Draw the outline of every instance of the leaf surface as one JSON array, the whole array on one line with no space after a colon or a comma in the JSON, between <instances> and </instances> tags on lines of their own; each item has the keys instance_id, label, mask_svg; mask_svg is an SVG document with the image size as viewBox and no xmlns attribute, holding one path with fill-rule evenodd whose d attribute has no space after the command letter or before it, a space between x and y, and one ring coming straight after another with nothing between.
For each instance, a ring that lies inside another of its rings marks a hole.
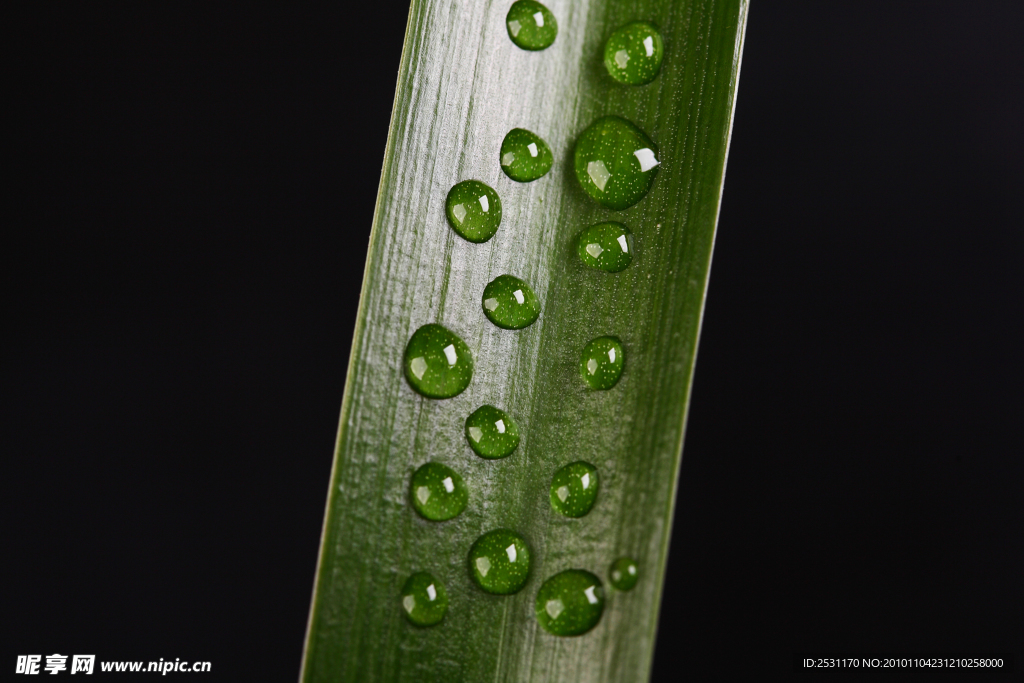
<instances>
[{"instance_id":1,"label":"leaf surface","mask_svg":"<svg viewBox=\"0 0 1024 683\"><path fill-rule=\"evenodd\" d=\"M557 40L543 51L522 51L511 42L504 21L511 2L413 0L410 13L346 385L302 672L305 681L641 681L649 677L690 390L723 181L747 11L746 0L552 0L546 3L558 21ZM603 208L584 193L573 172L574 141L591 122L607 114L627 118L654 140L661 164L649 195L623 212ZM432 400L414 393L403 374L403 353L413 331L428 323L441 324L466 341L476 366L468 389L452 399ZM542 581L567 569L584 569L602 578L607 598L599 625L580 637L557 637L540 628L533 611ZM466 553L481 534L503 526L525 537L533 564L524 590L508 597L484 593L470 580ZM647 21L662 31L665 55L659 76L645 86L621 85L609 77L603 60L604 42L615 29L634 21ZM453 184L478 179L498 191L504 216L495 237L478 245L459 237L445 221L445 198ZM470 493L464 513L446 522L429 522L415 514L409 498L409 478L425 462L439 462L461 473ZM488 282L508 273L529 283L542 305L539 320L523 330L500 329L486 318L480 296ZM635 257L622 272L608 273L583 265L574 240L581 229L605 221L622 222L633 234ZM510 457L494 461L475 456L466 439L465 418L486 403L507 411L519 427L520 445ZM590 514L572 519L552 510L549 487L555 470L580 459L597 466L601 490ZM515 183L502 172L499 159L503 138L514 127L534 132L549 145L555 159L550 173L531 183ZM426 570L446 586L450 609L437 627L415 628L402 615L400 592L409 575ZM580 353L588 342L603 335L621 339L626 361L621 380L606 392L589 389L580 376ZM636 559L641 577L631 592L617 592L609 585L609 566L622 555ZM375 159L365 159L365 172L375 172Z\"/></svg>"}]
</instances>

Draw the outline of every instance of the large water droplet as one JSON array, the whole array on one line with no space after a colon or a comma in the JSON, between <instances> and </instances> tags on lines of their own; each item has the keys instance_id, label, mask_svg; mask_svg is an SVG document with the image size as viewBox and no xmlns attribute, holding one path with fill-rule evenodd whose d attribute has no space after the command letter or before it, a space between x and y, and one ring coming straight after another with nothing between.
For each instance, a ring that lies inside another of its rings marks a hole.
<instances>
[{"instance_id":1,"label":"large water droplet","mask_svg":"<svg viewBox=\"0 0 1024 683\"><path fill-rule=\"evenodd\" d=\"M413 506L422 517L432 521L444 521L455 517L464 510L468 502L468 490L461 476L450 468L439 463L430 462L423 465L413 474L410 486L410 496Z\"/></svg>"},{"instance_id":2,"label":"large water droplet","mask_svg":"<svg viewBox=\"0 0 1024 683\"><path fill-rule=\"evenodd\" d=\"M482 302L484 313L491 322L504 329L522 329L534 323L540 315L540 303L533 291L524 281L511 275L501 275L489 283L483 291Z\"/></svg>"},{"instance_id":3,"label":"large water droplet","mask_svg":"<svg viewBox=\"0 0 1024 683\"><path fill-rule=\"evenodd\" d=\"M598 577L588 571L577 569L569 569L554 575L545 581L538 593L535 604L536 617L543 628L554 635L563 636L574 636L584 634L596 626L602 616L604 605L604 593L602 584Z\"/></svg>"},{"instance_id":4,"label":"large water droplet","mask_svg":"<svg viewBox=\"0 0 1024 683\"><path fill-rule=\"evenodd\" d=\"M557 470L552 479L550 490L550 499L552 507L563 515L576 518L586 515L592 508L595 503L599 486L599 480L597 468L584 461L577 461L569 464Z\"/></svg>"},{"instance_id":5,"label":"large water droplet","mask_svg":"<svg viewBox=\"0 0 1024 683\"><path fill-rule=\"evenodd\" d=\"M643 22L635 22L624 26L614 32L606 43L604 53L604 63L609 74L618 82L633 85L641 85L651 82L657 75L661 67L664 51L662 38L659 32L651 25Z\"/></svg>"},{"instance_id":6,"label":"large water droplet","mask_svg":"<svg viewBox=\"0 0 1024 683\"><path fill-rule=\"evenodd\" d=\"M630 265L633 255L633 236L626 226L617 222L604 222L586 228L577 236L577 252L581 260L587 265L610 273L619 272Z\"/></svg>"},{"instance_id":7,"label":"large water droplet","mask_svg":"<svg viewBox=\"0 0 1024 683\"><path fill-rule=\"evenodd\" d=\"M432 575L426 572L419 572L410 576L403 586L401 597L403 611L410 622L418 626L434 626L442 620L448 608L448 596L443 584L434 579Z\"/></svg>"},{"instance_id":8,"label":"large water droplet","mask_svg":"<svg viewBox=\"0 0 1024 683\"><path fill-rule=\"evenodd\" d=\"M577 179L588 194L602 205L617 210L623 210L637 203L649 192L660 163L656 146L644 132L631 122L616 116L606 116L595 121L578 138L574 154L574 168Z\"/></svg>"},{"instance_id":9,"label":"large water droplet","mask_svg":"<svg viewBox=\"0 0 1024 683\"><path fill-rule=\"evenodd\" d=\"M500 152L500 164L502 169L508 177L515 181L522 182L529 182L539 179L549 171L553 162L553 156L549 147L539 136L525 129L515 128L508 133L503 140Z\"/></svg>"},{"instance_id":10,"label":"large water droplet","mask_svg":"<svg viewBox=\"0 0 1024 683\"><path fill-rule=\"evenodd\" d=\"M624 368L624 353L621 343L616 337L606 336L594 339L585 346L581 355L580 370L582 377L591 388L601 390L611 389L619 380Z\"/></svg>"},{"instance_id":11,"label":"large water droplet","mask_svg":"<svg viewBox=\"0 0 1024 683\"><path fill-rule=\"evenodd\" d=\"M429 324L421 327L413 334L406 348L404 359L405 374L408 381L415 390L426 397L440 399L453 397L465 390L472 378L473 370L473 360L468 347L457 335L437 324Z\"/></svg>"},{"instance_id":12,"label":"large water droplet","mask_svg":"<svg viewBox=\"0 0 1024 683\"><path fill-rule=\"evenodd\" d=\"M524 50L535 51L542 50L548 47L555 41L558 31L557 22L554 16L547 7L534 0L519 0L512 4L506 18L506 26L509 36L513 43Z\"/></svg>"},{"instance_id":13,"label":"large water droplet","mask_svg":"<svg viewBox=\"0 0 1024 683\"><path fill-rule=\"evenodd\" d=\"M517 425L507 413L493 406L484 405L472 413L466 420L465 429L466 436L470 446L476 454L483 458L492 459L504 458L512 453L518 447L520 438Z\"/></svg>"},{"instance_id":14,"label":"large water droplet","mask_svg":"<svg viewBox=\"0 0 1024 683\"><path fill-rule=\"evenodd\" d=\"M635 586L639 577L637 563L632 559L628 557L621 557L613 562L609 570L610 580L611 584L618 590L623 591L629 591Z\"/></svg>"},{"instance_id":15,"label":"large water droplet","mask_svg":"<svg viewBox=\"0 0 1024 683\"><path fill-rule=\"evenodd\" d=\"M506 529L497 529L484 534L473 544L468 557L470 575L478 586L489 593L500 594L512 594L522 589L528 579L530 564L530 552L523 537L513 531Z\"/></svg>"},{"instance_id":16,"label":"large water droplet","mask_svg":"<svg viewBox=\"0 0 1024 683\"><path fill-rule=\"evenodd\" d=\"M446 201L446 211L448 222L457 233L468 241L476 243L487 242L496 232L502 219L502 206L498 194L486 184L476 180L465 180L454 185L448 193Z\"/></svg>"}]
</instances>

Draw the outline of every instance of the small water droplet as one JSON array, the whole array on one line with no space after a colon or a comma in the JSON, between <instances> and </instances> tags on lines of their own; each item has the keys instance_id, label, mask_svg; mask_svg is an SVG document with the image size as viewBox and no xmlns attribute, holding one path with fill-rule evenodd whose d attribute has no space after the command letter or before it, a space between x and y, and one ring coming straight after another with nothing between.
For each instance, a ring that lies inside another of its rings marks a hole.
<instances>
[{"instance_id":1,"label":"small water droplet","mask_svg":"<svg viewBox=\"0 0 1024 683\"><path fill-rule=\"evenodd\" d=\"M605 116L594 121L578 138L574 154L574 168L577 179L587 194L604 206L616 210L623 210L639 202L649 191L661 163L656 146L646 134L630 121L616 116Z\"/></svg>"},{"instance_id":2,"label":"small water droplet","mask_svg":"<svg viewBox=\"0 0 1024 683\"><path fill-rule=\"evenodd\" d=\"M465 180L454 185L448 193L446 201L446 212L449 224L459 235L470 242L479 243L485 242L493 236L499 227L502 217L502 205L499 197L493 189L478 180Z\"/></svg>"},{"instance_id":3,"label":"small water droplet","mask_svg":"<svg viewBox=\"0 0 1024 683\"><path fill-rule=\"evenodd\" d=\"M593 507L597 497L599 486L598 470L592 465L584 461L579 461L568 464L556 471L552 479L550 490L550 501L553 508L558 512L566 516L576 518L586 515Z\"/></svg>"},{"instance_id":4,"label":"small water droplet","mask_svg":"<svg viewBox=\"0 0 1024 683\"><path fill-rule=\"evenodd\" d=\"M483 405L471 414L466 420L466 433L469 444L473 451L481 457L488 459L495 459L507 457L518 447L520 439L517 424L507 413L491 405Z\"/></svg>"},{"instance_id":5,"label":"small water droplet","mask_svg":"<svg viewBox=\"0 0 1024 683\"><path fill-rule=\"evenodd\" d=\"M518 592L525 584L528 578L530 566L530 553L525 541L518 533L507 529L497 529L482 535L471 547L468 558L471 577L478 586L489 593L506 595Z\"/></svg>"},{"instance_id":6,"label":"small water droplet","mask_svg":"<svg viewBox=\"0 0 1024 683\"><path fill-rule=\"evenodd\" d=\"M524 281L511 275L501 275L493 280L485 287L482 297L482 305L486 316L492 323L504 329L522 329L534 323L540 315L540 303L533 291Z\"/></svg>"},{"instance_id":7,"label":"small water droplet","mask_svg":"<svg viewBox=\"0 0 1024 683\"><path fill-rule=\"evenodd\" d=\"M451 519L460 514L467 507L469 492L461 476L450 468L439 463L432 462L422 465L413 475L410 486L412 505L423 518L433 521L443 521Z\"/></svg>"},{"instance_id":8,"label":"small water droplet","mask_svg":"<svg viewBox=\"0 0 1024 683\"><path fill-rule=\"evenodd\" d=\"M553 155L547 144L538 136L530 131L516 127L510 131L503 140L500 152L501 164L502 169L508 177L517 182L530 182L540 178L549 172L553 163Z\"/></svg>"},{"instance_id":9,"label":"small water droplet","mask_svg":"<svg viewBox=\"0 0 1024 683\"><path fill-rule=\"evenodd\" d=\"M652 25L642 22L636 22L625 25L614 32L606 42L604 53L604 62L609 75L618 82L629 85L644 85L654 80L659 72L664 54L663 40L659 32Z\"/></svg>"},{"instance_id":10,"label":"small water droplet","mask_svg":"<svg viewBox=\"0 0 1024 683\"><path fill-rule=\"evenodd\" d=\"M545 630L554 635L561 636L575 636L584 634L597 625L603 613L604 603L604 593L602 584L598 577L588 571L577 569L569 569L554 575L545 581L539 590L535 603L535 614L538 621Z\"/></svg>"},{"instance_id":11,"label":"small water droplet","mask_svg":"<svg viewBox=\"0 0 1024 683\"><path fill-rule=\"evenodd\" d=\"M613 562L610 568L610 579L611 583L617 590L624 591L629 591L635 586L639 577L637 564L632 558L626 557L621 557Z\"/></svg>"},{"instance_id":12,"label":"small water droplet","mask_svg":"<svg viewBox=\"0 0 1024 683\"><path fill-rule=\"evenodd\" d=\"M429 398L441 399L456 396L466 388L472 379L473 369L473 360L468 346L456 335L442 326L435 324L429 324L421 327L413 334L406 348L405 359L406 378L414 390Z\"/></svg>"},{"instance_id":13,"label":"small water droplet","mask_svg":"<svg viewBox=\"0 0 1024 683\"><path fill-rule=\"evenodd\" d=\"M432 626L438 624L443 619L448 607L448 597L445 587L430 574L426 572L417 572L410 576L404 585L401 594L403 611L410 622L418 626Z\"/></svg>"},{"instance_id":14,"label":"small water droplet","mask_svg":"<svg viewBox=\"0 0 1024 683\"><path fill-rule=\"evenodd\" d=\"M556 39L558 27L554 15L542 4L533 0L517 0L510 8L506 18L506 25L509 36L513 43L524 50L535 51L542 50L550 46Z\"/></svg>"},{"instance_id":15,"label":"small water droplet","mask_svg":"<svg viewBox=\"0 0 1024 683\"><path fill-rule=\"evenodd\" d=\"M630 265L633 255L633 235L624 224L617 222L603 222L589 227L580 232L577 238L577 252L581 260L587 265L611 273L620 272Z\"/></svg>"},{"instance_id":16,"label":"small water droplet","mask_svg":"<svg viewBox=\"0 0 1024 683\"><path fill-rule=\"evenodd\" d=\"M620 341L616 337L607 336L594 339L585 346L581 355L581 374L585 382L593 389L604 390L612 388L619 380L622 374L624 365L624 352Z\"/></svg>"}]
</instances>

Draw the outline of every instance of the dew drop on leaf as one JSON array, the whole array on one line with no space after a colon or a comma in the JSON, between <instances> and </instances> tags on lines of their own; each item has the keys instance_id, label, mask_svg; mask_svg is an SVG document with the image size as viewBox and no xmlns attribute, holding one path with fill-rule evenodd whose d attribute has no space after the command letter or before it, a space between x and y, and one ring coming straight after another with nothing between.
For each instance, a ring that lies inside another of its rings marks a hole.
<instances>
[{"instance_id":1,"label":"dew drop on leaf","mask_svg":"<svg viewBox=\"0 0 1024 683\"><path fill-rule=\"evenodd\" d=\"M613 587L621 591L629 591L635 586L639 577L637 564L632 558L626 557L621 557L614 561L609 570L610 581Z\"/></svg>"},{"instance_id":2,"label":"dew drop on leaf","mask_svg":"<svg viewBox=\"0 0 1024 683\"><path fill-rule=\"evenodd\" d=\"M505 458L515 451L519 444L520 437L517 424L506 412L491 405L483 405L475 411L466 419L465 430L467 441L474 452L482 458L491 459Z\"/></svg>"},{"instance_id":3,"label":"dew drop on leaf","mask_svg":"<svg viewBox=\"0 0 1024 683\"><path fill-rule=\"evenodd\" d=\"M612 388L619 380L623 371L624 363L624 352L621 343L616 337L605 336L594 339L585 346L581 355L580 366L580 372L585 382L593 389L604 390Z\"/></svg>"},{"instance_id":4,"label":"dew drop on leaf","mask_svg":"<svg viewBox=\"0 0 1024 683\"><path fill-rule=\"evenodd\" d=\"M613 79L621 83L631 85L644 85L654 80L658 74L662 63L664 52L663 41L659 32L650 24L643 22L634 22L621 27L612 34L606 43L604 53L604 63L609 74Z\"/></svg>"},{"instance_id":5,"label":"dew drop on leaf","mask_svg":"<svg viewBox=\"0 0 1024 683\"><path fill-rule=\"evenodd\" d=\"M410 490L410 499L415 510L424 518L433 521L443 521L454 518L466 508L468 501L468 489L460 475L450 468L439 463L429 462L418 468L411 479Z\"/></svg>"},{"instance_id":6,"label":"dew drop on leaf","mask_svg":"<svg viewBox=\"0 0 1024 683\"><path fill-rule=\"evenodd\" d=\"M468 241L476 243L486 242L495 234L501 222L502 214L502 206L498 194L486 184L476 180L464 180L451 187L446 199L446 212L448 223L456 233Z\"/></svg>"},{"instance_id":7,"label":"dew drop on leaf","mask_svg":"<svg viewBox=\"0 0 1024 683\"><path fill-rule=\"evenodd\" d=\"M593 122L577 139L574 155L574 169L577 179L585 192L603 206L616 210L623 210L634 205L646 196L650 190L661 162L656 145L640 128L625 119L615 116L605 116Z\"/></svg>"},{"instance_id":8,"label":"dew drop on leaf","mask_svg":"<svg viewBox=\"0 0 1024 683\"><path fill-rule=\"evenodd\" d=\"M502 143L499 156L501 168L510 179L519 182L530 182L538 179L548 173L552 166L553 160L553 155L549 147L539 136L525 129L515 128L506 135Z\"/></svg>"},{"instance_id":9,"label":"dew drop on leaf","mask_svg":"<svg viewBox=\"0 0 1024 683\"><path fill-rule=\"evenodd\" d=\"M486 592L505 595L515 593L522 589L528 578L530 566L530 552L523 537L515 532L507 529L496 529L485 534L478 538L471 548L468 557L469 571L474 582Z\"/></svg>"},{"instance_id":10,"label":"dew drop on leaf","mask_svg":"<svg viewBox=\"0 0 1024 683\"><path fill-rule=\"evenodd\" d=\"M597 468L591 464L584 461L578 461L569 464L557 470L552 479L550 490L550 501L553 508L560 513L566 516L576 518L584 516L591 510L595 503L599 487L599 480Z\"/></svg>"},{"instance_id":11,"label":"dew drop on leaf","mask_svg":"<svg viewBox=\"0 0 1024 683\"><path fill-rule=\"evenodd\" d=\"M506 27L509 37L515 45L525 50L532 51L544 50L554 42L557 36L558 30L557 22L553 14L542 4L533 0L519 0L512 4L506 17Z\"/></svg>"},{"instance_id":12,"label":"dew drop on leaf","mask_svg":"<svg viewBox=\"0 0 1024 683\"><path fill-rule=\"evenodd\" d=\"M429 324L421 327L414 333L407 345L404 357L404 369L407 380L414 390L429 398L441 399L456 396L466 388L472 379L473 369L473 360L468 346L456 335L442 326L435 324Z\"/></svg>"},{"instance_id":13,"label":"dew drop on leaf","mask_svg":"<svg viewBox=\"0 0 1024 683\"><path fill-rule=\"evenodd\" d=\"M584 229L577 237L577 252L582 262L591 267L611 273L622 271L631 264L633 256L633 235L624 224L617 222L602 222Z\"/></svg>"},{"instance_id":14,"label":"dew drop on leaf","mask_svg":"<svg viewBox=\"0 0 1024 683\"><path fill-rule=\"evenodd\" d=\"M600 620L604 607L604 593L602 584L598 577L588 571L577 569L569 569L554 575L546 580L540 588L535 603L535 614L538 621L545 630L557 636L577 636L590 631Z\"/></svg>"},{"instance_id":15,"label":"dew drop on leaf","mask_svg":"<svg viewBox=\"0 0 1024 683\"><path fill-rule=\"evenodd\" d=\"M489 283L483 291L482 300L483 312L490 321L501 328L517 330L527 327L536 321L540 313L540 303L532 289L525 281L511 275L501 275Z\"/></svg>"},{"instance_id":16,"label":"dew drop on leaf","mask_svg":"<svg viewBox=\"0 0 1024 683\"><path fill-rule=\"evenodd\" d=\"M419 572L411 575L404 585L401 594L401 604L403 613L410 622L418 626L432 626L437 624L443 619L448 607L448 597L444 586L430 574L426 572Z\"/></svg>"}]
</instances>

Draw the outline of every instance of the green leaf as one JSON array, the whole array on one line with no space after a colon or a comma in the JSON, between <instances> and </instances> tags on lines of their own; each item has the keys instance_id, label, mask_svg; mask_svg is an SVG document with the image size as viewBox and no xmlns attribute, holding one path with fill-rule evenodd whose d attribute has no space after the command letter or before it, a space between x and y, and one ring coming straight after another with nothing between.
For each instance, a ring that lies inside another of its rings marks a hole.
<instances>
[{"instance_id":1,"label":"green leaf","mask_svg":"<svg viewBox=\"0 0 1024 683\"><path fill-rule=\"evenodd\" d=\"M415 0L411 7L345 391L302 673L305 681L643 681L650 670L683 434L725 167L747 11L747 0L555 0L545 3L557 21L557 37L547 49L524 50L512 43L505 23L511 2ZM620 116L648 136L660 163L648 194L623 212L604 208L584 191L574 172L574 142L597 118ZM439 324L467 344L473 373L466 389L449 399L429 399L412 390L404 366L405 348L418 328ZM571 568L594 574L604 585L603 611L595 627L578 636L555 636L538 623L537 598L544 581ZM524 589L508 596L485 592L470 578L469 550L482 534L505 528L523 537L530 565ZM665 52L658 75L646 86L623 85L610 77L604 62L605 41L616 29L640 20L660 29ZM500 196L503 217L493 237L481 244L464 239L447 223L446 196L463 180L480 180ZM466 510L448 521L434 522L417 515L410 498L410 478L426 462L441 463L461 475L469 494ZM540 317L524 330L501 329L486 318L480 299L487 284L505 273L529 282L540 303ZM489 460L475 455L465 436L466 418L483 405L495 406L515 419L520 445L506 458ZM578 237L587 226L612 220L632 232L633 259L621 272L606 272L580 259ZM533 132L552 149L552 171L529 183L514 182L502 171L500 155L504 136L517 127ZM553 510L550 491L555 471L580 459L598 468L600 487L593 509L580 518ZM449 606L437 626L415 626L403 611L403 588L418 571L444 586ZM595 391L580 374L583 349L598 336L620 341L622 376L608 388ZM612 588L611 564L621 556L637 561L637 585L627 593ZM352 160L362 172L375 172L373 159Z\"/></svg>"}]
</instances>

